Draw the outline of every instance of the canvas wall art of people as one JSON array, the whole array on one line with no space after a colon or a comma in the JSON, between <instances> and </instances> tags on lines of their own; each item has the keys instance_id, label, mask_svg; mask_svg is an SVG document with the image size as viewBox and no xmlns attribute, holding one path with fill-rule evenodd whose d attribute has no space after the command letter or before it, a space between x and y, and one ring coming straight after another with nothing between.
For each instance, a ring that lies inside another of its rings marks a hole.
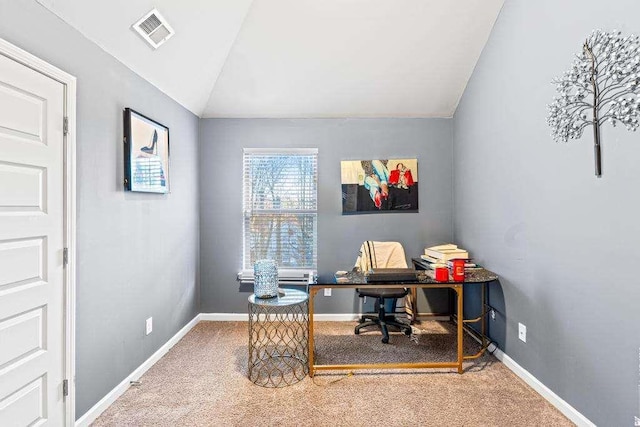
<instances>
[{"instance_id":1,"label":"canvas wall art of people","mask_svg":"<svg viewBox=\"0 0 640 427\"><path fill-rule=\"evenodd\" d=\"M418 188L417 159L391 158L387 159L341 161L342 209L342 214L376 213L381 212L418 212Z\"/></svg>"}]
</instances>

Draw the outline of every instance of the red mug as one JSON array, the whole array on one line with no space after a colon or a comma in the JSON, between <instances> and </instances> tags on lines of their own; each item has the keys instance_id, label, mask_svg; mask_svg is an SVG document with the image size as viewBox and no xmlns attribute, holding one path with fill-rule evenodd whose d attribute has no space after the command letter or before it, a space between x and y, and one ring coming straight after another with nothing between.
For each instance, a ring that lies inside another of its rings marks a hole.
<instances>
[{"instance_id":1,"label":"red mug","mask_svg":"<svg viewBox=\"0 0 640 427\"><path fill-rule=\"evenodd\" d=\"M435 280L440 282L444 282L448 281L449 277L449 272L448 268L444 267L439 267L435 268Z\"/></svg>"},{"instance_id":2,"label":"red mug","mask_svg":"<svg viewBox=\"0 0 640 427\"><path fill-rule=\"evenodd\" d=\"M459 282L464 281L465 273L465 260L461 259L454 259L453 262L453 270L452 274L453 278L454 281Z\"/></svg>"}]
</instances>

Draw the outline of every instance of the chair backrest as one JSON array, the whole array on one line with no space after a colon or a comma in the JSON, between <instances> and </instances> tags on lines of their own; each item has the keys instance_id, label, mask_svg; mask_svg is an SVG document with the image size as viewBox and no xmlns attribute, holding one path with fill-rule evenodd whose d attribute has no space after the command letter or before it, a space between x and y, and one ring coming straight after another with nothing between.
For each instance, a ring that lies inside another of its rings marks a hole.
<instances>
[{"instance_id":1,"label":"chair backrest","mask_svg":"<svg viewBox=\"0 0 640 427\"><path fill-rule=\"evenodd\" d=\"M359 255L356 261L355 267L364 272L368 271L373 268L408 268L404 250L402 244L398 242L388 241L365 241L362 245L360 249Z\"/></svg>"}]
</instances>

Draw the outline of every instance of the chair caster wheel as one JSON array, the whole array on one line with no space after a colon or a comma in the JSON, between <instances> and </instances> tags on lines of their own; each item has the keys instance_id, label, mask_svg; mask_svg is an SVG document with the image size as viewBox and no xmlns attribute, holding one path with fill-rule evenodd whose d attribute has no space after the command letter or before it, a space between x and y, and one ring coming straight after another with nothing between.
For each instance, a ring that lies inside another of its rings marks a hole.
<instances>
[{"instance_id":1,"label":"chair caster wheel","mask_svg":"<svg viewBox=\"0 0 640 427\"><path fill-rule=\"evenodd\" d=\"M389 342L389 338L385 337L383 337L381 341L383 342L381 343L387 344Z\"/></svg>"},{"instance_id":2,"label":"chair caster wheel","mask_svg":"<svg viewBox=\"0 0 640 427\"><path fill-rule=\"evenodd\" d=\"M404 331L404 335L409 336L411 335L412 331L410 328L409 329L405 329Z\"/></svg>"},{"instance_id":3,"label":"chair caster wheel","mask_svg":"<svg viewBox=\"0 0 640 427\"><path fill-rule=\"evenodd\" d=\"M357 329L354 331L355 335L359 335L360 334L360 330Z\"/></svg>"}]
</instances>

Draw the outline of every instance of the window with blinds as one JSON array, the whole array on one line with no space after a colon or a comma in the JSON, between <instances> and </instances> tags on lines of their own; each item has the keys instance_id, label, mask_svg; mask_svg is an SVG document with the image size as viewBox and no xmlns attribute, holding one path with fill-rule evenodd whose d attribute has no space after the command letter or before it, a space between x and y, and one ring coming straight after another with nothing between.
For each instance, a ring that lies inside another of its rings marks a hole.
<instances>
[{"instance_id":1,"label":"window with blinds","mask_svg":"<svg viewBox=\"0 0 640 427\"><path fill-rule=\"evenodd\" d=\"M244 241L243 260L243 270L252 270L256 259L275 259L279 269L317 270L317 149L244 149L243 160L243 237Z\"/></svg>"}]
</instances>

